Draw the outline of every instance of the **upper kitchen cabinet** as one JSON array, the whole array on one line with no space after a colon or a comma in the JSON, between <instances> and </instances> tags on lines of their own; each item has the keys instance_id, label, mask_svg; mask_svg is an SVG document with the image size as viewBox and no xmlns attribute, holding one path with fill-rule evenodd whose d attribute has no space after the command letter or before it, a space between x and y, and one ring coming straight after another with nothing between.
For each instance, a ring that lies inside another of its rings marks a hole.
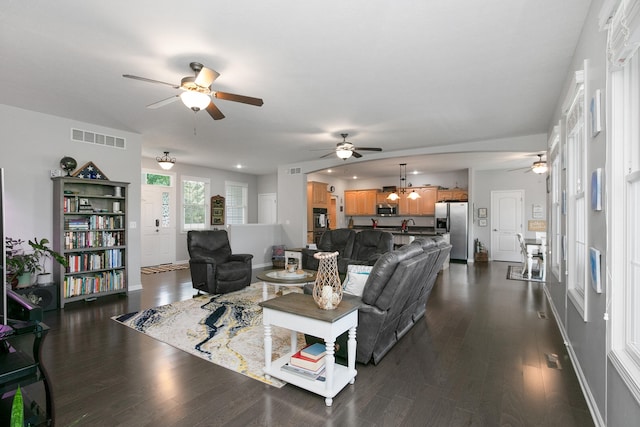
<instances>
[{"instance_id":1,"label":"upper kitchen cabinet","mask_svg":"<svg viewBox=\"0 0 640 427\"><path fill-rule=\"evenodd\" d=\"M326 208L329 203L329 199L330 195L327 189L328 184L326 183L312 181L308 183L308 190L310 186L310 191L307 193L311 195L311 202L313 207Z\"/></svg>"},{"instance_id":2,"label":"upper kitchen cabinet","mask_svg":"<svg viewBox=\"0 0 640 427\"><path fill-rule=\"evenodd\" d=\"M374 189L371 190L347 190L344 192L345 208L345 215L350 216L376 215L376 198L379 190Z\"/></svg>"},{"instance_id":3,"label":"upper kitchen cabinet","mask_svg":"<svg viewBox=\"0 0 640 427\"><path fill-rule=\"evenodd\" d=\"M416 187L414 188L407 188L405 194L402 194L399 200L399 215L404 216L433 216L435 213L435 206L438 196L438 192L437 187ZM420 198L413 200L406 197L412 190L419 194Z\"/></svg>"},{"instance_id":4,"label":"upper kitchen cabinet","mask_svg":"<svg viewBox=\"0 0 640 427\"><path fill-rule=\"evenodd\" d=\"M468 201L468 192L466 189L458 188L443 190L438 190L437 195L437 201L443 202L444 201Z\"/></svg>"}]
</instances>

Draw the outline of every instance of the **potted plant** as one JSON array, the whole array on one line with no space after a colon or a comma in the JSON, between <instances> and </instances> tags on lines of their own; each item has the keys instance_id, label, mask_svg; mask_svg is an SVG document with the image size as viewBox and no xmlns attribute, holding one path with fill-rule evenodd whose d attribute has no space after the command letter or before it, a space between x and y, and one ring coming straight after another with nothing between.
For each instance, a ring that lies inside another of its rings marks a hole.
<instances>
[{"instance_id":1,"label":"potted plant","mask_svg":"<svg viewBox=\"0 0 640 427\"><path fill-rule=\"evenodd\" d=\"M37 282L39 284L52 283L52 274L46 271L46 264L48 259L51 258L55 261L64 266L67 267L67 261L65 257L47 246L49 243L48 239L44 238L39 241L36 237L32 240L28 240L28 244L33 248L33 255L37 261L37 266L36 270L39 272Z\"/></svg>"},{"instance_id":2,"label":"potted plant","mask_svg":"<svg viewBox=\"0 0 640 427\"><path fill-rule=\"evenodd\" d=\"M20 239L14 239L7 236L5 240L6 252L6 257L7 281L14 289L18 287L26 287L30 285L30 276L38 270L39 266L38 259L31 253L26 253L22 245L24 241Z\"/></svg>"}]
</instances>

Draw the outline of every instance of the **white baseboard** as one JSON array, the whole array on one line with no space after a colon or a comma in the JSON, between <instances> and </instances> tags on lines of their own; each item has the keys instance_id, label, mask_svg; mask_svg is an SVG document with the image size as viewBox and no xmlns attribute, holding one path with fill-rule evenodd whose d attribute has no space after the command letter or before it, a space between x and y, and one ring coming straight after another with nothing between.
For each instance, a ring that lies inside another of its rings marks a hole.
<instances>
[{"instance_id":1,"label":"white baseboard","mask_svg":"<svg viewBox=\"0 0 640 427\"><path fill-rule=\"evenodd\" d=\"M545 295L549 303L558 327L560 331L570 359L584 395L595 425L598 426L605 427L606 425L599 411L596 402L580 364L564 326L558 319L560 319L559 314L556 308L546 285L545 284L544 289Z\"/></svg>"}]
</instances>

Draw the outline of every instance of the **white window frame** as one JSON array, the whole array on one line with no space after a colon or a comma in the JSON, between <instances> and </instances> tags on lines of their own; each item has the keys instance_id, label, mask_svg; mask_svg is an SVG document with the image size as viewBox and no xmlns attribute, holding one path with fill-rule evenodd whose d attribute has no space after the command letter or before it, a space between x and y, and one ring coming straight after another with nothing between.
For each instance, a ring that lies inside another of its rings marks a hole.
<instances>
[{"instance_id":1,"label":"white window frame","mask_svg":"<svg viewBox=\"0 0 640 427\"><path fill-rule=\"evenodd\" d=\"M587 80L588 60L584 60L584 69L575 73L574 90L569 96L567 106L565 110L566 142L566 195L567 227L566 231L567 239L566 253L567 257L567 296L586 323L588 319L588 305L589 291L587 254L588 250L588 229L586 221L588 205L587 200L587 178L586 174L587 156L588 122L586 116L588 110L587 99L588 88L586 84Z\"/></svg>"},{"instance_id":2,"label":"white window frame","mask_svg":"<svg viewBox=\"0 0 640 427\"><path fill-rule=\"evenodd\" d=\"M210 196L210 180L207 178L187 176L182 175L180 182L181 220L181 231L185 233L191 230L200 230L207 229L210 219L210 208L209 204ZM205 188L204 200L202 206L204 210L204 222L200 225L196 226L192 225L188 225L185 223L186 219L185 211L186 207L185 192L185 182L198 182L203 184Z\"/></svg>"},{"instance_id":3,"label":"white window frame","mask_svg":"<svg viewBox=\"0 0 640 427\"><path fill-rule=\"evenodd\" d=\"M551 165L548 178L549 182L550 200L551 204L549 214L551 218L549 242L550 256L550 271L558 281L562 281L561 275L564 249L563 234L563 223L562 202L561 198L562 190L562 161L563 163L561 144L561 123L555 126L549 144L549 159Z\"/></svg>"},{"instance_id":4,"label":"white window frame","mask_svg":"<svg viewBox=\"0 0 640 427\"><path fill-rule=\"evenodd\" d=\"M225 212L226 219L225 217L226 224L232 225L235 224L248 224L248 183L229 181L225 181L225 203L226 207ZM242 199L239 204L231 195L230 188L242 188ZM242 215L242 222L233 222L231 214L235 209L241 209Z\"/></svg>"},{"instance_id":5,"label":"white window frame","mask_svg":"<svg viewBox=\"0 0 640 427\"><path fill-rule=\"evenodd\" d=\"M610 117L607 152L609 179L607 183L607 209L610 219L607 224L607 292L608 298L607 305L610 309L610 320L608 324L608 357L635 398L640 404L640 286L640 229L637 223L640 212L640 110L640 54L636 53L625 60L623 67L609 70L609 92Z\"/></svg>"}]
</instances>

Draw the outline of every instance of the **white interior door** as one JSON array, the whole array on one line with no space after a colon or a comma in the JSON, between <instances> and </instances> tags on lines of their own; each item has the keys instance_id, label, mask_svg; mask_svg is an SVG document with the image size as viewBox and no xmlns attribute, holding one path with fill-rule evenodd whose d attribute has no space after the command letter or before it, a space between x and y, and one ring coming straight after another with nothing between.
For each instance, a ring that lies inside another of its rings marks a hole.
<instances>
[{"instance_id":1,"label":"white interior door","mask_svg":"<svg viewBox=\"0 0 640 427\"><path fill-rule=\"evenodd\" d=\"M277 198L276 193L265 193L258 195L258 223L263 224L277 224Z\"/></svg>"},{"instance_id":2,"label":"white interior door","mask_svg":"<svg viewBox=\"0 0 640 427\"><path fill-rule=\"evenodd\" d=\"M495 261L507 261L520 262L522 258L520 247L517 238L516 233L524 233L523 228L523 214L524 190L512 190L510 191L491 191L491 228L492 232L491 239L491 259Z\"/></svg>"},{"instance_id":3,"label":"white interior door","mask_svg":"<svg viewBox=\"0 0 640 427\"><path fill-rule=\"evenodd\" d=\"M142 236L141 247L142 252L141 261L141 266L150 266L175 262L175 242L175 192L173 187L165 187L149 185L142 185L141 232Z\"/></svg>"}]
</instances>

